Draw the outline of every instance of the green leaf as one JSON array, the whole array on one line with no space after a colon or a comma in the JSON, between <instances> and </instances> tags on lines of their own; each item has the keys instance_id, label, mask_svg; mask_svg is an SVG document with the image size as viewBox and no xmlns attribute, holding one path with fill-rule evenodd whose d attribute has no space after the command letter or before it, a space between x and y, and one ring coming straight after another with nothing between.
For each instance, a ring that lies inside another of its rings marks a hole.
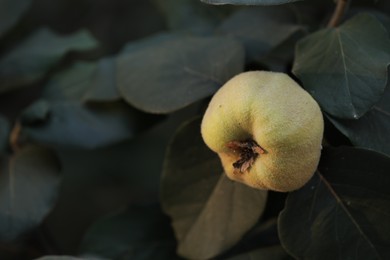
<instances>
[{"instance_id":1,"label":"green leaf","mask_svg":"<svg viewBox=\"0 0 390 260\"><path fill-rule=\"evenodd\" d=\"M55 203L59 187L61 176L59 173L59 163L56 156L51 152L46 149L35 146L29 146L20 151L10 158L1 158L0 187L0 241L10 241L15 239L24 233L39 225L43 219L50 211Z\"/></svg>"},{"instance_id":2,"label":"green leaf","mask_svg":"<svg viewBox=\"0 0 390 260\"><path fill-rule=\"evenodd\" d=\"M96 65L96 69L94 70L88 86L87 91L83 97L83 101L111 101L119 99L120 95L117 89L116 74L116 70L117 70L115 61L116 61L115 57L111 57L109 58L105 58L100 60Z\"/></svg>"},{"instance_id":3,"label":"green leaf","mask_svg":"<svg viewBox=\"0 0 390 260\"><path fill-rule=\"evenodd\" d=\"M389 259L390 255L390 192L389 188L390 178L390 158L371 151L347 147L340 148L327 148L323 152L318 171L312 179L300 190L290 193L287 199L285 208L279 216L279 235L283 245L296 259Z\"/></svg>"},{"instance_id":4,"label":"green leaf","mask_svg":"<svg viewBox=\"0 0 390 260\"><path fill-rule=\"evenodd\" d=\"M10 127L9 123L7 119L1 115L0 116L0 155L5 151L8 144L9 139Z\"/></svg>"},{"instance_id":5,"label":"green leaf","mask_svg":"<svg viewBox=\"0 0 390 260\"><path fill-rule=\"evenodd\" d=\"M228 10L221 8L210 6L204 4L199 1L187 0L153 0L157 6L161 11L165 17L168 28L172 30L183 31L187 31L195 33L212 33L216 25L225 17L228 12Z\"/></svg>"},{"instance_id":6,"label":"green leaf","mask_svg":"<svg viewBox=\"0 0 390 260\"><path fill-rule=\"evenodd\" d=\"M118 74L117 81L121 95L127 102L143 111L154 113L169 113L187 106L201 99L211 95L230 78L243 70L244 62L244 52L241 45L230 39L218 37L199 37L179 36L165 37L162 41L160 35L155 43L150 43L143 48L138 45L132 50L128 48L126 52L117 59Z\"/></svg>"},{"instance_id":7,"label":"green leaf","mask_svg":"<svg viewBox=\"0 0 390 260\"><path fill-rule=\"evenodd\" d=\"M52 77L45 87L42 97L53 101L58 100L91 101L111 101L121 99L116 88L115 73L115 58L104 58L97 62L78 62L68 69Z\"/></svg>"},{"instance_id":8,"label":"green leaf","mask_svg":"<svg viewBox=\"0 0 390 260\"><path fill-rule=\"evenodd\" d=\"M1 19L0 28L0 37L5 33L13 26L15 25L20 18L26 11L28 9L32 2L32 0L4 0L0 1L0 15Z\"/></svg>"},{"instance_id":9,"label":"green leaf","mask_svg":"<svg viewBox=\"0 0 390 260\"><path fill-rule=\"evenodd\" d=\"M276 46L263 57L258 61L262 64L269 69L267 70L288 73L291 69L291 64L294 59L295 48L296 44L304 35L304 30L297 30L297 31L289 35L289 37L282 42Z\"/></svg>"},{"instance_id":10,"label":"green leaf","mask_svg":"<svg viewBox=\"0 0 390 260\"><path fill-rule=\"evenodd\" d=\"M324 29L308 36L298 43L296 51L296 59L293 67L293 71L303 83L304 88L308 90L320 104L324 110L334 116L341 118L357 119L365 114L380 98L386 85L388 75L387 68L390 62L390 40L387 32L381 23L372 16L367 14L358 14L337 28Z\"/></svg>"},{"instance_id":11,"label":"green leaf","mask_svg":"<svg viewBox=\"0 0 390 260\"><path fill-rule=\"evenodd\" d=\"M302 34L303 27L296 24L296 16L291 8L284 6L272 7L249 7L241 9L224 21L218 29L218 32L235 38L241 42L245 47L247 57L249 61L261 61L267 53L294 35L299 33ZM292 44L290 48L295 48Z\"/></svg>"},{"instance_id":12,"label":"green leaf","mask_svg":"<svg viewBox=\"0 0 390 260\"><path fill-rule=\"evenodd\" d=\"M73 102L48 102L41 99L25 110L21 116L22 132L23 137L53 146L57 146L65 148L83 148L90 149L107 145L128 139L148 127L157 120L154 116L144 114L130 107L122 102L98 103L83 105Z\"/></svg>"},{"instance_id":13,"label":"green leaf","mask_svg":"<svg viewBox=\"0 0 390 260\"><path fill-rule=\"evenodd\" d=\"M356 120L352 120L340 119L329 116L328 117L335 126L356 146L365 148L390 155L390 102L389 104L390 96L390 84L388 84L384 94L379 102L372 107L371 110L362 117Z\"/></svg>"},{"instance_id":14,"label":"green leaf","mask_svg":"<svg viewBox=\"0 0 390 260\"><path fill-rule=\"evenodd\" d=\"M277 5L291 3L299 1L302 1L300 0L200 0L203 2L208 4L221 5L225 4L242 5Z\"/></svg>"},{"instance_id":15,"label":"green leaf","mask_svg":"<svg viewBox=\"0 0 390 260\"><path fill-rule=\"evenodd\" d=\"M87 89L90 84L91 79L93 74L96 69L96 63L90 62L77 62L68 69L57 74L50 78L48 82L45 86L42 95L42 97L48 100L55 101L61 101L68 100L77 101L81 100Z\"/></svg>"},{"instance_id":16,"label":"green leaf","mask_svg":"<svg viewBox=\"0 0 390 260\"><path fill-rule=\"evenodd\" d=\"M132 259L136 260L151 259L176 259L175 253L176 243L167 217L163 215L160 209L154 206L144 207L140 207L132 206L97 221L89 228L81 244L81 253L86 256L98 256L110 259Z\"/></svg>"},{"instance_id":17,"label":"green leaf","mask_svg":"<svg viewBox=\"0 0 390 260\"><path fill-rule=\"evenodd\" d=\"M254 189L240 183L229 180L223 172L221 164L217 155L209 150L203 143L200 133L200 120L196 119L186 124L178 130L167 152L163 170L161 194L163 209L172 219L172 224L179 244L178 253L185 258L196 259L209 259L228 249L238 242L249 229L253 227L262 214L265 207L267 195L266 191Z\"/></svg>"},{"instance_id":18,"label":"green leaf","mask_svg":"<svg viewBox=\"0 0 390 260\"><path fill-rule=\"evenodd\" d=\"M57 64L66 53L72 50L85 50L93 48L97 46L96 40L86 31L80 31L74 34L67 36L63 36L57 35L45 28L36 32L18 46L12 51L3 56L0 61L0 93L29 84L41 78L53 65Z\"/></svg>"}]
</instances>

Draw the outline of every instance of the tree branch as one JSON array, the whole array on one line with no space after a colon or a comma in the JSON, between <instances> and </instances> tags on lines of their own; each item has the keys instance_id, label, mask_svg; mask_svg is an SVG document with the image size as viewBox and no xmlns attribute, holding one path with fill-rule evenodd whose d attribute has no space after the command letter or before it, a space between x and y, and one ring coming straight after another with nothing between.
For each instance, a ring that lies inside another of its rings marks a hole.
<instances>
[{"instance_id":1,"label":"tree branch","mask_svg":"<svg viewBox=\"0 0 390 260\"><path fill-rule=\"evenodd\" d=\"M343 16L348 5L349 0L337 0L337 4L332 16L327 26L328 28L332 28L337 26Z\"/></svg>"}]
</instances>

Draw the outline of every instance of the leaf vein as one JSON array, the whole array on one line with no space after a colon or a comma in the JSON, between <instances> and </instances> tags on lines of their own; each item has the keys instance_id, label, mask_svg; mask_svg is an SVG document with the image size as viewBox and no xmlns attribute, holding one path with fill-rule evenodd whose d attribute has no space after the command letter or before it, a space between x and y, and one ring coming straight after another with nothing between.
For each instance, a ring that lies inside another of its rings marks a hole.
<instances>
[{"instance_id":1,"label":"leaf vein","mask_svg":"<svg viewBox=\"0 0 390 260\"><path fill-rule=\"evenodd\" d=\"M380 259L382 259L375 247L374 245L361 228L344 203L341 199L341 198L332 187L329 183L319 171L317 171L317 173L322 181L328 189L342 209L347 216L363 238L372 249L376 256Z\"/></svg>"}]
</instances>

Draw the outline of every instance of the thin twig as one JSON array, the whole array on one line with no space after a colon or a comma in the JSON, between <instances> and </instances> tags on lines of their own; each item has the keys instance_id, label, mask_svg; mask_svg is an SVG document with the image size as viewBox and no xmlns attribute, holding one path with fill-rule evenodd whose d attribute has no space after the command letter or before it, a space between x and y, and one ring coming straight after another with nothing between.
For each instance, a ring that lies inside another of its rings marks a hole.
<instances>
[{"instance_id":1,"label":"thin twig","mask_svg":"<svg viewBox=\"0 0 390 260\"><path fill-rule=\"evenodd\" d=\"M328 28L332 28L337 26L339 23L344 14L349 2L348 0L337 0L337 4L334 12L327 26Z\"/></svg>"}]
</instances>

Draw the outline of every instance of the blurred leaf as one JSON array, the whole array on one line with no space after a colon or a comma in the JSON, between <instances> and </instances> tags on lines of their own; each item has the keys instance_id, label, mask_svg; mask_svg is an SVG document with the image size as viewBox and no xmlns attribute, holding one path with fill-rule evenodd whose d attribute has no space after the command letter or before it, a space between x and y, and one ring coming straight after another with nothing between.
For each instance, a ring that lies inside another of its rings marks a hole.
<instances>
[{"instance_id":1,"label":"blurred leaf","mask_svg":"<svg viewBox=\"0 0 390 260\"><path fill-rule=\"evenodd\" d=\"M22 120L22 125L28 126L29 125L37 125L42 123L49 119L50 112L51 108L51 104L45 100L38 100L30 106L24 110L20 117L21 122Z\"/></svg>"},{"instance_id":2,"label":"blurred leaf","mask_svg":"<svg viewBox=\"0 0 390 260\"><path fill-rule=\"evenodd\" d=\"M279 216L279 234L283 245L295 258L302 259L390 259L390 253L390 192L389 188L390 178L390 158L371 151L347 147L341 148L327 148L323 152L318 171L312 179L300 190L290 193L287 199L285 208Z\"/></svg>"},{"instance_id":3,"label":"blurred leaf","mask_svg":"<svg viewBox=\"0 0 390 260\"><path fill-rule=\"evenodd\" d=\"M300 0L200 0L203 2L208 4L221 5L225 4L244 5L277 5L291 3L299 1L302 1Z\"/></svg>"},{"instance_id":4,"label":"blurred leaf","mask_svg":"<svg viewBox=\"0 0 390 260\"><path fill-rule=\"evenodd\" d=\"M285 73L290 72L292 63L294 59L295 48L296 44L304 35L304 30L298 30L292 34L286 39L275 47L263 57L258 61L267 67L271 71L283 72Z\"/></svg>"},{"instance_id":5,"label":"blurred leaf","mask_svg":"<svg viewBox=\"0 0 390 260\"><path fill-rule=\"evenodd\" d=\"M15 239L24 233L39 225L43 219L54 206L60 182L59 163L56 156L51 152L43 148L35 146L31 146L25 148L9 158L1 158L0 189L0 241L10 241Z\"/></svg>"},{"instance_id":6,"label":"blurred leaf","mask_svg":"<svg viewBox=\"0 0 390 260\"><path fill-rule=\"evenodd\" d=\"M175 254L176 243L167 217L163 215L159 208L150 206L146 207L140 207L132 206L99 220L92 225L86 233L81 246L81 251L84 256L98 256L110 259L176 259Z\"/></svg>"},{"instance_id":7,"label":"blurred leaf","mask_svg":"<svg viewBox=\"0 0 390 260\"><path fill-rule=\"evenodd\" d=\"M3 56L0 61L0 93L31 83L40 78L68 52L72 50L85 50L93 48L97 46L97 43L87 31L80 31L72 35L66 36L59 36L45 28L36 32L12 51Z\"/></svg>"},{"instance_id":8,"label":"blurred leaf","mask_svg":"<svg viewBox=\"0 0 390 260\"><path fill-rule=\"evenodd\" d=\"M9 139L10 127L9 123L7 119L1 115L0 116L0 155L5 151L8 144Z\"/></svg>"},{"instance_id":9,"label":"blurred leaf","mask_svg":"<svg viewBox=\"0 0 390 260\"><path fill-rule=\"evenodd\" d=\"M118 69L118 79L119 90L123 98L132 105L144 111L154 113L169 113L187 106L194 102L211 95L230 78L243 70L244 62L244 53L241 45L234 41L227 38L174 36L170 39L161 40L160 35L155 44L148 44L145 48L131 49L119 57L117 65Z\"/></svg>"},{"instance_id":10,"label":"blurred leaf","mask_svg":"<svg viewBox=\"0 0 390 260\"><path fill-rule=\"evenodd\" d=\"M107 259L102 258L88 257L78 257L62 255L60 256L52 255L48 256L50 255L46 256L45 256L35 259L36 260L109 260Z\"/></svg>"},{"instance_id":11,"label":"blurred leaf","mask_svg":"<svg viewBox=\"0 0 390 260\"><path fill-rule=\"evenodd\" d=\"M240 240L247 231L254 226L264 210L268 192L248 187L240 183L229 180L225 175L218 157L205 146L200 135L200 120L196 119L186 124L178 130L173 141L167 150L162 179L162 204L165 211L172 219L172 224L179 244L178 253L185 258L196 259L207 259L215 256L228 249Z\"/></svg>"},{"instance_id":12,"label":"blurred leaf","mask_svg":"<svg viewBox=\"0 0 390 260\"><path fill-rule=\"evenodd\" d=\"M157 33L152 35L148 37L143 38L137 41L133 41L124 46L122 51L121 51L119 55L125 55L128 53L136 52L137 51L141 51L146 48L153 48L153 47L163 43L169 41L176 39L180 39L181 35L182 34L175 34L163 32L164 33Z\"/></svg>"},{"instance_id":13,"label":"blurred leaf","mask_svg":"<svg viewBox=\"0 0 390 260\"><path fill-rule=\"evenodd\" d=\"M0 37L5 33L14 25L15 25L20 18L22 14L26 11L31 4L32 0L1 0L0 3L0 15L1 19L0 28Z\"/></svg>"},{"instance_id":14,"label":"blurred leaf","mask_svg":"<svg viewBox=\"0 0 390 260\"><path fill-rule=\"evenodd\" d=\"M77 62L68 69L57 74L50 79L46 85L43 92L42 97L49 100L54 101L59 101L70 100L77 101L81 100L91 82L92 76L96 69L96 63L90 62Z\"/></svg>"},{"instance_id":15,"label":"blurred leaf","mask_svg":"<svg viewBox=\"0 0 390 260\"><path fill-rule=\"evenodd\" d=\"M304 86L320 104L323 109L334 116L342 118L357 119L366 113L381 97L387 82L387 67L390 62L390 42L388 34L383 25L372 16L367 14L358 14L337 28L324 29L308 36L298 43L296 51L296 59L294 64L293 71L302 81Z\"/></svg>"},{"instance_id":16,"label":"blurred leaf","mask_svg":"<svg viewBox=\"0 0 390 260\"><path fill-rule=\"evenodd\" d=\"M388 84L384 94L379 102L373 106L371 110L362 117L356 120L350 120L334 118L330 116L327 116L335 126L356 146L367 148L373 150L390 155L390 101L390 84Z\"/></svg>"},{"instance_id":17,"label":"blurred leaf","mask_svg":"<svg viewBox=\"0 0 390 260\"><path fill-rule=\"evenodd\" d=\"M86 225L90 225L99 216L111 213L131 203L158 203L159 197L160 181L165 150L173 133L183 120L189 117L187 108L171 115L135 138L124 142L91 150L61 150L59 154L63 167L64 179L61 187L61 197L54 210L50 215L46 222L51 228L55 241L67 252L74 252L79 249L79 240L86 230ZM71 227L63 224L65 215L67 223L72 223ZM197 111L191 105L190 109Z\"/></svg>"},{"instance_id":18,"label":"blurred leaf","mask_svg":"<svg viewBox=\"0 0 390 260\"><path fill-rule=\"evenodd\" d=\"M164 15L167 21L168 28L172 30L184 31L188 31L196 33L211 33L216 25L226 16L228 10L223 8L206 5L199 1L187 0L153 0Z\"/></svg>"},{"instance_id":19,"label":"blurred leaf","mask_svg":"<svg viewBox=\"0 0 390 260\"><path fill-rule=\"evenodd\" d=\"M84 96L82 100L89 101L110 101L119 99L120 95L117 89L116 74L116 69L115 58L105 58L100 60L97 64L96 68L93 72L90 84L88 86L87 91Z\"/></svg>"},{"instance_id":20,"label":"blurred leaf","mask_svg":"<svg viewBox=\"0 0 390 260\"><path fill-rule=\"evenodd\" d=\"M278 235L277 224L277 217L263 221L264 215L259 222L246 234L242 240L237 243L234 247L223 254L217 257L217 259L286 259L290 259L286 251L281 247ZM269 200L271 196L268 196L267 203L267 208L273 202ZM272 196L272 191L268 194Z\"/></svg>"},{"instance_id":21,"label":"blurred leaf","mask_svg":"<svg viewBox=\"0 0 390 260\"><path fill-rule=\"evenodd\" d=\"M241 9L224 21L218 29L218 32L231 36L239 40L245 46L247 58L251 61L260 61L269 52L274 48L295 34L302 33L303 27L297 24L295 15L293 11L290 7L282 6L275 7L271 6L269 7L249 7ZM294 49L293 45L289 46Z\"/></svg>"},{"instance_id":22,"label":"blurred leaf","mask_svg":"<svg viewBox=\"0 0 390 260\"><path fill-rule=\"evenodd\" d=\"M49 102L41 100L26 109L21 116L22 130L22 136L42 143L65 148L85 148L90 149L115 143L132 137L156 121L156 117L144 114L130 107L122 102L100 103L89 104L84 106L80 104L72 102Z\"/></svg>"},{"instance_id":23,"label":"blurred leaf","mask_svg":"<svg viewBox=\"0 0 390 260\"><path fill-rule=\"evenodd\" d=\"M45 87L43 98L51 100L63 100L86 101L111 101L121 99L116 88L115 73L115 67L114 58L104 58L97 62L80 62L76 63L70 68L52 77Z\"/></svg>"},{"instance_id":24,"label":"blurred leaf","mask_svg":"<svg viewBox=\"0 0 390 260\"><path fill-rule=\"evenodd\" d=\"M286 252L283 248L282 246L271 246L269 247L261 248L248 252L232 257L226 259L231 260L254 260L252 259L261 260L277 260L292 259Z\"/></svg>"}]
</instances>

